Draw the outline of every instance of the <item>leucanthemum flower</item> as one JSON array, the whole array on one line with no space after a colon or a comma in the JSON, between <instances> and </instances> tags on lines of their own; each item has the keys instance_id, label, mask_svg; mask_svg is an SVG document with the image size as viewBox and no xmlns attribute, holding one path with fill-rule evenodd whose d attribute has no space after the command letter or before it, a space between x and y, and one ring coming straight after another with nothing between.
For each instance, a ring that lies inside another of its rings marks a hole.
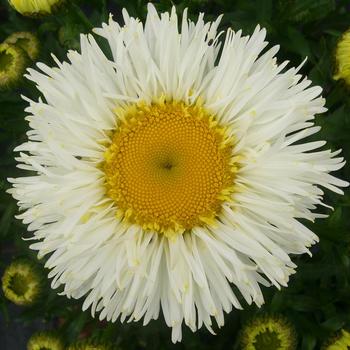
<instances>
[{"instance_id":1,"label":"leucanthemum flower","mask_svg":"<svg viewBox=\"0 0 350 350\"><path fill-rule=\"evenodd\" d=\"M297 343L296 333L292 324L282 315L260 315L253 318L245 324L240 333L239 340L239 349L244 350L295 350Z\"/></svg>"},{"instance_id":2,"label":"leucanthemum flower","mask_svg":"<svg viewBox=\"0 0 350 350\"><path fill-rule=\"evenodd\" d=\"M18 305L22 305L27 306L36 303L42 295L44 284L44 280L43 275L37 266L32 262L26 259L19 259L14 261L6 267L2 277L2 289L6 298Z\"/></svg>"},{"instance_id":3,"label":"leucanthemum flower","mask_svg":"<svg viewBox=\"0 0 350 350\"><path fill-rule=\"evenodd\" d=\"M81 35L81 53L68 51L69 62L61 63L54 57L58 67L51 68L41 63L36 64L41 72L30 69L28 78L36 83L43 96L37 101L28 100L29 141L17 147L19 167L31 172L30 176L12 179L13 187L9 192L17 199L22 212L19 216L37 241L30 246L41 256L50 255L46 263L53 288L63 287L62 295L75 298L85 297L83 309L91 308L91 313L109 321L142 320L144 325L163 314L166 324L172 328L172 342L181 341L181 327L184 322L193 332L204 325L213 333L213 317L220 328L224 323L224 313L243 308L237 292L250 304L262 305L264 301L260 285L286 286L296 266L288 255L310 253L308 248L318 240L317 236L302 224L298 219L314 220L325 215L315 213L316 206L322 205L323 187L339 193L347 183L328 174L344 166L338 151L320 150L325 141L301 141L319 130L314 124L315 115L325 111L321 87L310 87L311 82L298 73L300 67L287 69L287 62L277 65L275 56L279 47L266 48L266 31L258 26L250 37L229 29L222 44L217 30L221 16L213 23L204 23L202 13L196 23L189 21L185 10L180 28L175 10L159 15L150 4L145 25L123 11L125 25L121 26L112 19L94 32L107 39L113 58L107 58L91 35Z\"/></svg>"},{"instance_id":4,"label":"leucanthemum flower","mask_svg":"<svg viewBox=\"0 0 350 350\"><path fill-rule=\"evenodd\" d=\"M64 343L62 339L62 338L53 332L48 331L44 331L42 332L38 332L33 334L30 338L27 344L27 350L65 350Z\"/></svg>"}]
</instances>

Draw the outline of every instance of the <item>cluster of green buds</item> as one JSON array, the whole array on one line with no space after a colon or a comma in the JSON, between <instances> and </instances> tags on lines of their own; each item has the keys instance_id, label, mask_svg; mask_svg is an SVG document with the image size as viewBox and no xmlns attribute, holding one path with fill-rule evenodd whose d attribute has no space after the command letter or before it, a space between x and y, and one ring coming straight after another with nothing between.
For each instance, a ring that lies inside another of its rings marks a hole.
<instances>
[{"instance_id":1,"label":"cluster of green buds","mask_svg":"<svg viewBox=\"0 0 350 350\"><path fill-rule=\"evenodd\" d=\"M24 72L31 62L36 60L39 54L39 42L36 36L29 32L15 32L8 36L0 46L0 90L6 90L17 86L22 80Z\"/></svg>"},{"instance_id":2,"label":"cluster of green buds","mask_svg":"<svg viewBox=\"0 0 350 350\"><path fill-rule=\"evenodd\" d=\"M49 15L53 13L65 0L9 0L10 5L18 12L24 16L35 17Z\"/></svg>"},{"instance_id":3,"label":"cluster of green buds","mask_svg":"<svg viewBox=\"0 0 350 350\"><path fill-rule=\"evenodd\" d=\"M44 290L45 280L44 276L38 266L31 261L26 259L19 259L14 261L6 268L2 277L2 289L5 297L17 305L28 306L38 302Z\"/></svg>"},{"instance_id":4,"label":"cluster of green buds","mask_svg":"<svg viewBox=\"0 0 350 350\"><path fill-rule=\"evenodd\" d=\"M284 316L263 314L264 315L259 315L249 320L243 327L240 333L239 340L239 349L246 350L295 350L297 345L297 337L296 332L293 326Z\"/></svg>"},{"instance_id":5,"label":"cluster of green buds","mask_svg":"<svg viewBox=\"0 0 350 350\"><path fill-rule=\"evenodd\" d=\"M22 306L30 306L40 301L43 294L45 283L45 278L43 272L37 264L26 258L21 258L13 261L5 270L2 277L2 289L5 297L15 304ZM28 341L27 346L27 350L78 350L112 350L117 349L110 343L96 339L85 339L74 342L66 348L64 339L57 332L49 331L41 331L33 334Z\"/></svg>"},{"instance_id":6,"label":"cluster of green buds","mask_svg":"<svg viewBox=\"0 0 350 350\"><path fill-rule=\"evenodd\" d=\"M22 80L24 72L31 62L36 60L39 54L39 42L37 38L33 33L27 32L14 32L0 44L0 90L7 90L17 86ZM57 9L66 1L64 0L7 0L13 9L24 16L35 17L40 17L52 14Z\"/></svg>"},{"instance_id":7,"label":"cluster of green buds","mask_svg":"<svg viewBox=\"0 0 350 350\"><path fill-rule=\"evenodd\" d=\"M65 349L63 339L57 334L53 332L47 331L43 331L45 332L38 332L33 334L30 338L27 344L27 350L63 350Z\"/></svg>"}]
</instances>

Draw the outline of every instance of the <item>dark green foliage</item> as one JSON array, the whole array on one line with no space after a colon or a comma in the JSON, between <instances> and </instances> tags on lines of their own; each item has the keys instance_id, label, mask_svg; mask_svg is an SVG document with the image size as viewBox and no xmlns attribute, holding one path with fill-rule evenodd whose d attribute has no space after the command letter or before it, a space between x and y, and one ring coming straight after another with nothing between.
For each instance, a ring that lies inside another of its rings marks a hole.
<instances>
[{"instance_id":1,"label":"dark green foliage","mask_svg":"<svg viewBox=\"0 0 350 350\"><path fill-rule=\"evenodd\" d=\"M316 123L322 126L322 130L315 138L329 140L328 146L335 150L342 147L344 157L350 160L350 91L343 83L332 81L334 48L341 35L350 25L350 8L348 0L173 0L161 0L156 2L158 10L169 10L174 2L180 12L188 6L190 18L196 19L198 12L205 12L207 20L216 18L219 14L224 13L222 28L242 29L244 33L251 34L257 23L267 28L270 45L281 44L278 61L290 60L290 65L298 66L306 55L309 59L302 69L302 73L308 75L315 85L323 86L328 112L316 119ZM243 300L244 311L234 311L225 317L225 327L216 329L217 337L202 329L194 333L185 328L182 343L175 345L177 349L233 349L241 325L254 314L264 312L285 314L295 324L298 335L298 349L305 350L318 349L327 337L343 328L350 327L350 196L348 190L343 198L326 191L326 202L334 207L334 211L319 209L331 216L327 219L320 219L314 224L307 224L320 238L320 243L312 248L313 258L305 255L292 258L298 266L296 274L292 276L288 287L278 291L273 287L264 289L266 303L260 310L255 306L247 306ZM14 316L10 309L10 303L0 294L0 321L10 327L16 321L25 325L40 319L58 330L68 344L80 337L90 337L113 343L122 349L170 349L175 348L170 341L170 332L162 318L143 327L142 322L125 324L100 322L81 310L82 301L70 300L47 288L46 297L37 305L22 310ZM144 19L146 12L146 0L110 0L68 1L69 6L54 15L38 19L25 18L14 12L4 0L0 0L0 43L13 31L34 31L43 45L39 60L53 66L51 52L63 61L67 49L77 49L79 45L79 33L88 33L95 26L108 19L108 13L112 11L115 19L120 20L122 7L126 7L130 14ZM29 243L21 238L27 236L25 227L14 218L17 208L13 199L5 192L9 185L6 178L18 176L21 172L15 165L13 150L15 146L23 142L28 125L24 119L26 102L21 99L21 93L36 101L39 94L31 82L24 82L16 91L0 92L0 213L1 273L12 257L36 255L28 249ZM350 167L345 167L337 175L344 179L350 179Z\"/></svg>"}]
</instances>

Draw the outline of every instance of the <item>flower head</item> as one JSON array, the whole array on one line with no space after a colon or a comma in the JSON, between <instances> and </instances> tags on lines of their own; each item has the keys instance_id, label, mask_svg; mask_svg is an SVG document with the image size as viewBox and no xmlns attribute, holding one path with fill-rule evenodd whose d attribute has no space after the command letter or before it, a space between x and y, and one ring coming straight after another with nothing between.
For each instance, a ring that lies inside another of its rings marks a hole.
<instances>
[{"instance_id":1,"label":"flower head","mask_svg":"<svg viewBox=\"0 0 350 350\"><path fill-rule=\"evenodd\" d=\"M287 319L282 316L261 315L252 319L245 325L241 331L239 342L240 344L240 349L245 350L295 350L297 343L295 329Z\"/></svg>"},{"instance_id":2,"label":"flower head","mask_svg":"<svg viewBox=\"0 0 350 350\"><path fill-rule=\"evenodd\" d=\"M332 337L322 346L322 350L346 350L350 348L350 333L342 328L341 333L340 331L338 335Z\"/></svg>"},{"instance_id":3,"label":"flower head","mask_svg":"<svg viewBox=\"0 0 350 350\"><path fill-rule=\"evenodd\" d=\"M65 0L8 0L11 5L16 11L25 16L31 16L46 15L51 14L53 10Z\"/></svg>"},{"instance_id":4,"label":"flower head","mask_svg":"<svg viewBox=\"0 0 350 350\"><path fill-rule=\"evenodd\" d=\"M27 54L32 61L36 60L39 54L39 41L37 37L33 34L29 32L15 32L6 38L4 42L8 44L15 45L23 49Z\"/></svg>"},{"instance_id":5,"label":"flower head","mask_svg":"<svg viewBox=\"0 0 350 350\"><path fill-rule=\"evenodd\" d=\"M5 297L17 305L31 305L39 299L42 293L44 281L42 274L36 265L31 261L24 259L19 259L14 261L6 268L2 277L2 287Z\"/></svg>"},{"instance_id":6,"label":"flower head","mask_svg":"<svg viewBox=\"0 0 350 350\"><path fill-rule=\"evenodd\" d=\"M343 79L347 85L350 85L350 30L347 30L342 36L338 42L335 52L335 60L336 62L335 73L333 77L336 80Z\"/></svg>"},{"instance_id":7,"label":"flower head","mask_svg":"<svg viewBox=\"0 0 350 350\"><path fill-rule=\"evenodd\" d=\"M32 335L27 344L27 350L63 350L65 349L63 341L60 336L52 332L46 331L44 332L38 332Z\"/></svg>"},{"instance_id":8,"label":"flower head","mask_svg":"<svg viewBox=\"0 0 350 350\"><path fill-rule=\"evenodd\" d=\"M5 90L10 88L14 86L20 82L22 78L28 63L28 59L26 53L19 47L5 43L1 43L0 46L0 90Z\"/></svg>"},{"instance_id":9,"label":"flower head","mask_svg":"<svg viewBox=\"0 0 350 350\"><path fill-rule=\"evenodd\" d=\"M298 68L285 69L287 63L276 64L277 46L266 50L265 31L258 26L250 38L229 29L223 42L217 30L221 18L212 23L205 23L201 14L196 23L189 21L185 10L180 28L175 10L159 15L150 4L145 25L123 11L125 23L122 27L112 19L94 32L107 39L114 60L107 59L92 35L81 37L81 53L68 51L69 62L60 63L55 57L58 67L51 68L39 62L41 72L30 69L27 77L36 83L45 98L30 102L28 120L32 129L28 141L18 147L20 167L33 172L32 176L10 179L14 187L8 191L17 199L22 212L18 218L29 224L37 242L31 245L40 257L52 253L47 261L53 288L64 285L63 295L76 298L85 297L83 309L91 308L92 315L100 311L100 319L142 320L146 324L163 313L167 325L172 328L172 341L181 341L181 326L183 322L194 331L204 325L212 332L212 317L222 327L225 313L242 307L231 284L242 294L247 303L261 305L265 302L259 285L286 286L296 266L288 255L310 253L308 248L319 239L297 219L313 220L321 216L312 210L323 202L323 186L338 193L347 183L329 174L345 164L338 151L318 150L325 141L301 142L318 131L313 122L315 115L325 111L320 87L309 87L310 81L302 78Z\"/></svg>"}]
</instances>

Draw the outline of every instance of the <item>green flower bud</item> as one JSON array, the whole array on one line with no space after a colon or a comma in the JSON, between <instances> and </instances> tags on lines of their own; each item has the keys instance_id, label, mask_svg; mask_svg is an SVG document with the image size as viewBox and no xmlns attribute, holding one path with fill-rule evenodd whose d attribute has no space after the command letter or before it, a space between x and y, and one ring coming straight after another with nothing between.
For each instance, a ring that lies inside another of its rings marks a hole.
<instances>
[{"instance_id":1,"label":"green flower bud","mask_svg":"<svg viewBox=\"0 0 350 350\"><path fill-rule=\"evenodd\" d=\"M322 350L346 350L350 348L350 333L345 330L342 329L338 334L328 339L322 347Z\"/></svg>"},{"instance_id":2,"label":"green flower bud","mask_svg":"<svg viewBox=\"0 0 350 350\"><path fill-rule=\"evenodd\" d=\"M282 316L272 315L260 315L253 318L245 324L240 333L239 341L240 343L240 349L245 350L292 350L296 349L296 345L297 343L295 330L288 320Z\"/></svg>"},{"instance_id":3,"label":"green flower bud","mask_svg":"<svg viewBox=\"0 0 350 350\"><path fill-rule=\"evenodd\" d=\"M339 41L336 47L335 54L336 67L335 68L335 73L333 77L336 80L343 79L347 85L350 86L350 29L344 33Z\"/></svg>"},{"instance_id":4,"label":"green flower bud","mask_svg":"<svg viewBox=\"0 0 350 350\"><path fill-rule=\"evenodd\" d=\"M4 43L0 44L0 90L4 90L9 89L18 84L22 79L26 68L28 64L28 57L24 50L17 46Z\"/></svg>"},{"instance_id":5,"label":"green flower bud","mask_svg":"<svg viewBox=\"0 0 350 350\"><path fill-rule=\"evenodd\" d=\"M2 278L2 287L5 297L16 304L26 306L31 305L38 301L42 294L44 281L44 277L36 265L30 261L25 259L20 259L13 262L6 268Z\"/></svg>"},{"instance_id":6,"label":"green flower bud","mask_svg":"<svg viewBox=\"0 0 350 350\"><path fill-rule=\"evenodd\" d=\"M48 331L44 332L39 332L32 335L27 344L27 350L64 350L64 344L62 339L56 334L52 332L46 332Z\"/></svg>"},{"instance_id":7,"label":"green flower bud","mask_svg":"<svg viewBox=\"0 0 350 350\"><path fill-rule=\"evenodd\" d=\"M15 45L19 47L25 51L31 60L36 60L39 55L39 41L35 35L29 32L16 32L14 33L13 33L5 39L4 43Z\"/></svg>"},{"instance_id":8,"label":"green flower bud","mask_svg":"<svg viewBox=\"0 0 350 350\"><path fill-rule=\"evenodd\" d=\"M16 11L25 16L34 17L41 16L50 14L60 5L66 0L8 0L11 5Z\"/></svg>"}]
</instances>

